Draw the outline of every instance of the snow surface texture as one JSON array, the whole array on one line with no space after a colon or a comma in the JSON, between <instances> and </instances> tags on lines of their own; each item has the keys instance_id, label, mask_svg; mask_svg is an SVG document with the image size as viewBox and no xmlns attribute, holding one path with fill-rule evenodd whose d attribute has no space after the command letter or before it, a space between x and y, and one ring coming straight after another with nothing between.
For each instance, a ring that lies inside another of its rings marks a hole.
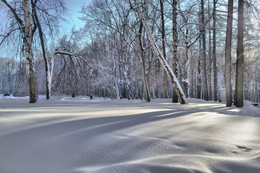
<instances>
[{"instance_id":1,"label":"snow surface texture","mask_svg":"<svg viewBox=\"0 0 260 173\"><path fill-rule=\"evenodd\" d=\"M55 99L48 101L41 99L37 104L28 104L26 99L0 98L0 173L194 173L260 173L260 109L251 107L239 109L235 108L226 108L224 104L189 99L190 104L186 105L173 104L168 100L153 100L150 104L138 100L122 101L100 100L90 100L86 98L76 99Z\"/></svg>"}]
</instances>

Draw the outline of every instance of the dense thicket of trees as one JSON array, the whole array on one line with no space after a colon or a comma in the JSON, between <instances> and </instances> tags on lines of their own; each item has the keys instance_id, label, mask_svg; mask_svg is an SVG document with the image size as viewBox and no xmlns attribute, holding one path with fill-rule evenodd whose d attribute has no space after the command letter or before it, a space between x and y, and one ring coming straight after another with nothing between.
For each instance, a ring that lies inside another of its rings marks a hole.
<instances>
[{"instance_id":1,"label":"dense thicket of trees","mask_svg":"<svg viewBox=\"0 0 260 173\"><path fill-rule=\"evenodd\" d=\"M32 52L34 56L35 73L37 81L38 94L46 94L48 99L50 95L93 95L115 99L124 98L144 99L149 102L151 98L161 98L172 97L176 103L176 94L170 78L166 77L167 72L160 60L148 33L137 12L137 4L139 5L147 26L159 51L178 80L181 89L186 96L194 98L202 98L206 100L223 100L227 97L227 106L231 106L233 99L238 107L243 106L241 100L245 99L260 103L260 53L259 49L260 43L260 24L259 9L260 2L256 0L233 0L228 1L222 0L141 0L137 1L131 0L126 1L116 0L95 0L88 5L82 7L81 14L85 27L77 31L73 30L57 39L53 31L61 29L56 26L56 21L53 14L61 18L66 18L62 12L66 9L62 1L30 0L30 11L32 31L35 27L35 33L32 40ZM13 93L18 91L27 92L25 88L29 85L23 80L17 80L29 75L22 69L26 67L15 61L11 75L7 68L1 69L10 79L13 90L6 90L6 77L1 81L2 93ZM10 22L5 29L1 28L0 38L1 48L20 35L16 31L16 22ZM18 12L18 7L22 6L20 1L13 0L10 4L17 13L18 17L22 18L24 11ZM11 20L15 19L11 14L10 8L1 0L0 5L7 11L7 15ZM227 7L234 1L234 7L230 5L229 16ZM21 63L23 64L25 59L21 58Z\"/></svg>"}]
</instances>

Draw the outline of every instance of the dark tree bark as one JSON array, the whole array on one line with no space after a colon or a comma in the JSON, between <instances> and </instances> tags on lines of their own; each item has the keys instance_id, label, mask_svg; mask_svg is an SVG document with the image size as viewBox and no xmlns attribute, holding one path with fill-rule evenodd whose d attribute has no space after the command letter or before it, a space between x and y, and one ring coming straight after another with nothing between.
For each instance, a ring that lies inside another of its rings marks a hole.
<instances>
[{"instance_id":1,"label":"dark tree bark","mask_svg":"<svg viewBox=\"0 0 260 173\"><path fill-rule=\"evenodd\" d=\"M201 58L199 55L197 67L196 83L196 97L197 99L201 99L202 82L201 77ZM201 37L199 40L199 45L200 55L202 54L201 49L202 45L201 47Z\"/></svg>"},{"instance_id":2,"label":"dark tree bark","mask_svg":"<svg viewBox=\"0 0 260 173\"><path fill-rule=\"evenodd\" d=\"M208 46L209 44L208 53L208 60L209 58L208 67L208 84L209 96L209 100L212 100L212 38L211 21L209 17L211 16L210 0L209 2L208 0L208 26L210 29L208 31Z\"/></svg>"},{"instance_id":3,"label":"dark tree bark","mask_svg":"<svg viewBox=\"0 0 260 173\"><path fill-rule=\"evenodd\" d=\"M173 16L172 25L173 41L173 71L177 78L178 78L178 71L177 67L178 57L177 51L178 47L177 43L178 39L177 22L177 6L178 0L173 0L172 5L172 18ZM173 88L173 92L172 101L173 103L177 103L178 102L178 98L177 94Z\"/></svg>"},{"instance_id":4,"label":"dark tree bark","mask_svg":"<svg viewBox=\"0 0 260 173\"><path fill-rule=\"evenodd\" d=\"M218 94L217 88L218 90L218 78L217 69L216 52L216 6L217 0L212 0L214 1L213 4L213 57L211 58L213 58L212 62L213 60L213 65L214 87L213 91L214 101L217 101L218 99L217 92Z\"/></svg>"},{"instance_id":5,"label":"dark tree bark","mask_svg":"<svg viewBox=\"0 0 260 173\"><path fill-rule=\"evenodd\" d=\"M36 2L38 1L35 1L31 0L32 8L32 13L35 21L35 25L38 27L39 35L42 51L44 62L45 68L45 72L46 88L46 99L48 100L50 97L50 90L51 92L50 83L52 81L48 81L51 79L49 75L50 75L49 70L49 64L48 59L46 53L45 43L44 39L44 35L40 21L38 17L37 11L36 8Z\"/></svg>"}]
</instances>

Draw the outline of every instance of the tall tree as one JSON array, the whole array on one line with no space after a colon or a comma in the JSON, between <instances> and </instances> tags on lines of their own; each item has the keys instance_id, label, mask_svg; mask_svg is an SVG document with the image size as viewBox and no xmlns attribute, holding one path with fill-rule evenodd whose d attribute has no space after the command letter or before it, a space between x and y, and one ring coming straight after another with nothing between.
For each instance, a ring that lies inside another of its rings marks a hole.
<instances>
[{"instance_id":1,"label":"tall tree","mask_svg":"<svg viewBox=\"0 0 260 173\"><path fill-rule=\"evenodd\" d=\"M43 58L44 60L45 71L45 75L46 79L45 78L46 84L46 99L48 100L50 98L51 84L51 80L49 66L49 61L47 57L46 46L45 47L44 35L43 31L42 26L37 13L36 6L37 0L31 0L32 11L32 15L34 20L33 20L35 24L38 28L38 31L41 45Z\"/></svg>"},{"instance_id":2,"label":"tall tree","mask_svg":"<svg viewBox=\"0 0 260 173\"><path fill-rule=\"evenodd\" d=\"M244 100L243 93L243 88L244 70L243 64L244 62L244 44L243 46L244 38L244 0L238 0L238 27L237 46L237 57L236 70L236 74L235 93L235 103L236 107L243 107L243 98Z\"/></svg>"},{"instance_id":3,"label":"tall tree","mask_svg":"<svg viewBox=\"0 0 260 173\"><path fill-rule=\"evenodd\" d=\"M23 21L21 17L20 19L19 13L16 10L10 3L5 0L1 0L8 8L12 14L15 19L15 20L19 26L21 33L22 31L23 37L23 43L25 54L28 70L29 88L29 92L30 96L29 99L29 103L33 103L37 102L37 95L36 82L34 69L33 60L32 44L33 34L34 33L36 28L32 28L31 21L30 5L29 0L24 0L22 1L23 13Z\"/></svg>"},{"instance_id":4,"label":"tall tree","mask_svg":"<svg viewBox=\"0 0 260 173\"><path fill-rule=\"evenodd\" d=\"M29 67L29 78L30 94L30 98L29 103L35 103L37 100L37 95L36 84L34 68L33 64L33 60L32 43L32 29L31 24L30 7L29 0L23 0L24 18L24 40L25 52L27 63Z\"/></svg>"},{"instance_id":5,"label":"tall tree","mask_svg":"<svg viewBox=\"0 0 260 173\"><path fill-rule=\"evenodd\" d=\"M201 0L200 2L201 8L200 10L201 14L201 25L200 30L202 38L202 64L203 74L202 78L203 82L203 99L207 101L209 100L208 91L207 73L207 69L206 52L206 34L205 19L205 15L204 0Z\"/></svg>"},{"instance_id":6,"label":"tall tree","mask_svg":"<svg viewBox=\"0 0 260 173\"><path fill-rule=\"evenodd\" d=\"M140 59L142 68L143 80L143 86L145 98L146 102L150 102L150 94L148 82L148 78L146 73L145 56L145 51L142 40L143 26L142 22L140 22L139 33L138 32L138 37L140 48L141 56L140 54Z\"/></svg>"},{"instance_id":7,"label":"tall tree","mask_svg":"<svg viewBox=\"0 0 260 173\"><path fill-rule=\"evenodd\" d=\"M231 57L232 39L232 32L233 14L233 0L229 0L228 3L228 11L227 24L226 35L225 52L225 79L226 97L226 105L227 107L231 107L232 103L232 95L231 78Z\"/></svg>"},{"instance_id":8,"label":"tall tree","mask_svg":"<svg viewBox=\"0 0 260 173\"><path fill-rule=\"evenodd\" d=\"M155 53L159 59L164 69L167 73L170 79L172 84L173 84L175 90L178 95L179 100L181 104L186 104L187 102L184 93L178 80L167 62L163 56L163 55L160 50L156 43L154 38L153 37L151 32L147 24L144 16L141 10L139 5L138 0L134 0L136 7L136 8L139 18L143 24L143 25L148 37L148 39L150 42L152 46Z\"/></svg>"},{"instance_id":9,"label":"tall tree","mask_svg":"<svg viewBox=\"0 0 260 173\"><path fill-rule=\"evenodd\" d=\"M161 32L162 48L162 52L165 59L166 59L166 50L165 41L166 37L165 36L165 26L164 11L164 0L160 0L160 8L161 24ZM167 74L164 70L164 76L163 91L163 98L168 98L168 81Z\"/></svg>"},{"instance_id":10,"label":"tall tree","mask_svg":"<svg viewBox=\"0 0 260 173\"><path fill-rule=\"evenodd\" d=\"M172 26L173 42L173 71L176 76L177 78L178 76L177 62L178 60L178 38L177 21L177 8L178 0L173 0L172 3ZM173 92L172 101L173 103L177 103L178 102L178 98L177 94L173 88Z\"/></svg>"},{"instance_id":11,"label":"tall tree","mask_svg":"<svg viewBox=\"0 0 260 173\"><path fill-rule=\"evenodd\" d=\"M213 91L214 101L217 101L218 98L217 97L218 79L217 70L216 51L216 21L217 23L216 18L216 5L218 0L213 0L213 53L212 57L213 65L213 73L214 83L214 87Z\"/></svg>"},{"instance_id":12,"label":"tall tree","mask_svg":"<svg viewBox=\"0 0 260 173\"><path fill-rule=\"evenodd\" d=\"M209 96L209 100L212 100L212 38L211 33L212 35L211 23L211 19L210 21L211 15L211 10L210 1L208 1L208 28L209 26L208 35L208 60L209 58L208 67L208 84Z\"/></svg>"},{"instance_id":13,"label":"tall tree","mask_svg":"<svg viewBox=\"0 0 260 173\"><path fill-rule=\"evenodd\" d=\"M66 9L64 5L63 1L59 1L49 0L48 4L48 8L47 9L44 3L43 3L39 0L30 0L31 4L32 12L32 17L34 25L35 26L37 26L40 43L42 51L43 61L44 59L45 75L46 98L47 100L50 98L51 92L51 84L52 76L51 72L52 60L46 55L48 54L47 49L45 38L47 31L47 27L49 31L53 31L55 28L55 23L59 21L61 15ZM43 20L40 19L43 18Z\"/></svg>"}]
</instances>

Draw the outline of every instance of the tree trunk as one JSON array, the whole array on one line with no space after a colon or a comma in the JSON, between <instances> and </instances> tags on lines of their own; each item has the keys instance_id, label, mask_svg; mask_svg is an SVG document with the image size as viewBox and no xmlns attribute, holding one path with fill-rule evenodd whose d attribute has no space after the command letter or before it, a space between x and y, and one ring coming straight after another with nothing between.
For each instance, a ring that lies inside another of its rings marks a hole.
<instances>
[{"instance_id":1,"label":"tree trunk","mask_svg":"<svg viewBox=\"0 0 260 173\"><path fill-rule=\"evenodd\" d=\"M30 98L29 103L33 103L37 102L37 98L36 83L34 69L33 64L32 45L32 31L30 19L30 8L28 0L23 0L24 16L24 20L25 24L24 29L24 43L26 59L29 71L29 88Z\"/></svg>"},{"instance_id":2,"label":"tree trunk","mask_svg":"<svg viewBox=\"0 0 260 173\"><path fill-rule=\"evenodd\" d=\"M209 98L209 100L212 100L212 84L211 86L212 82L211 84L212 78L212 35L211 37L212 32L211 29L210 30L209 28L208 33L209 46L208 51L208 57L209 61L208 66L208 74L209 72L208 77L209 75L208 82ZM208 18L210 18L209 17L211 14L210 1L208 1ZM209 20L208 25L208 27L211 28L211 21L210 19L207 20Z\"/></svg>"},{"instance_id":3,"label":"tree trunk","mask_svg":"<svg viewBox=\"0 0 260 173\"><path fill-rule=\"evenodd\" d=\"M213 60L213 65L214 87L213 95L214 97L214 101L217 101L218 100L217 96L218 90L217 92L218 84L218 79L217 70L216 53L216 6L217 0L212 0L214 1L213 6L213 58L212 56Z\"/></svg>"},{"instance_id":4,"label":"tree trunk","mask_svg":"<svg viewBox=\"0 0 260 173\"><path fill-rule=\"evenodd\" d=\"M161 63L161 64L167 73L173 85L175 90L178 95L179 100L181 104L187 104L185 96L180 84L177 79L175 75L167 62L164 57L157 45L154 39L146 22L143 14L139 6L138 0L134 0L136 7L137 7L137 11L139 18L143 24L144 27L147 34L149 40L152 46L155 53L159 59Z\"/></svg>"},{"instance_id":5,"label":"tree trunk","mask_svg":"<svg viewBox=\"0 0 260 173\"><path fill-rule=\"evenodd\" d=\"M140 48L141 52L140 59L142 68L143 80L143 85L145 98L146 102L150 102L150 93L149 89L147 76L146 74L145 59L145 54L142 42L142 35L143 25L141 21L138 35Z\"/></svg>"},{"instance_id":6,"label":"tree trunk","mask_svg":"<svg viewBox=\"0 0 260 173\"><path fill-rule=\"evenodd\" d=\"M160 5L161 21L161 31L162 47L162 52L165 59L166 59L166 53L165 38L165 28L164 13L164 4L163 0L160 0ZM168 98L168 82L167 73L164 69L164 76L163 91L163 98Z\"/></svg>"},{"instance_id":7,"label":"tree trunk","mask_svg":"<svg viewBox=\"0 0 260 173\"><path fill-rule=\"evenodd\" d=\"M243 44L244 34L244 4L243 0L239 0L238 3L238 33L237 42L238 40L237 47L237 55L236 74L236 85L235 89L236 99L235 104L236 102L236 107L243 107L243 85L243 78L244 70L243 66L244 60L244 48Z\"/></svg>"},{"instance_id":8,"label":"tree trunk","mask_svg":"<svg viewBox=\"0 0 260 173\"><path fill-rule=\"evenodd\" d=\"M208 95L208 90L207 73L207 69L206 52L206 41L205 24L205 16L204 12L205 14L204 5L204 0L201 0L201 26L200 30L202 38L202 61L203 75L202 80L203 80L202 84L203 82L203 99L207 101L209 100Z\"/></svg>"},{"instance_id":9,"label":"tree trunk","mask_svg":"<svg viewBox=\"0 0 260 173\"><path fill-rule=\"evenodd\" d=\"M33 3L32 0L31 0L33 11L33 15L37 26L39 31L39 35L42 51L45 67L45 72L46 88L46 99L48 100L50 97L51 85L51 81L48 80L51 80L49 69L49 63L46 53L44 38L44 35L42 29L41 24L39 20L35 6L36 4Z\"/></svg>"},{"instance_id":10,"label":"tree trunk","mask_svg":"<svg viewBox=\"0 0 260 173\"><path fill-rule=\"evenodd\" d=\"M232 95L231 78L231 59L232 37L232 32L233 14L233 0L229 0L228 3L228 13L227 24L226 37L225 54L225 79L226 97L226 105L227 107L231 107L232 105Z\"/></svg>"},{"instance_id":11,"label":"tree trunk","mask_svg":"<svg viewBox=\"0 0 260 173\"><path fill-rule=\"evenodd\" d=\"M199 55L197 67L197 71L196 80L197 78L196 85L196 97L197 99L201 99L201 93L202 85L201 81L202 83L201 76L201 58ZM199 40L199 45L200 55L202 54L201 49L201 37Z\"/></svg>"},{"instance_id":12,"label":"tree trunk","mask_svg":"<svg viewBox=\"0 0 260 173\"><path fill-rule=\"evenodd\" d=\"M177 2L178 4L177 0L173 0L172 5L172 13L173 17L172 24L173 42L173 71L177 78L178 78L178 74L177 63L178 59L177 54L178 45L177 44L178 37L177 24ZM173 92L172 101L173 103L177 103L178 102L178 98L177 94L173 88Z\"/></svg>"}]
</instances>

